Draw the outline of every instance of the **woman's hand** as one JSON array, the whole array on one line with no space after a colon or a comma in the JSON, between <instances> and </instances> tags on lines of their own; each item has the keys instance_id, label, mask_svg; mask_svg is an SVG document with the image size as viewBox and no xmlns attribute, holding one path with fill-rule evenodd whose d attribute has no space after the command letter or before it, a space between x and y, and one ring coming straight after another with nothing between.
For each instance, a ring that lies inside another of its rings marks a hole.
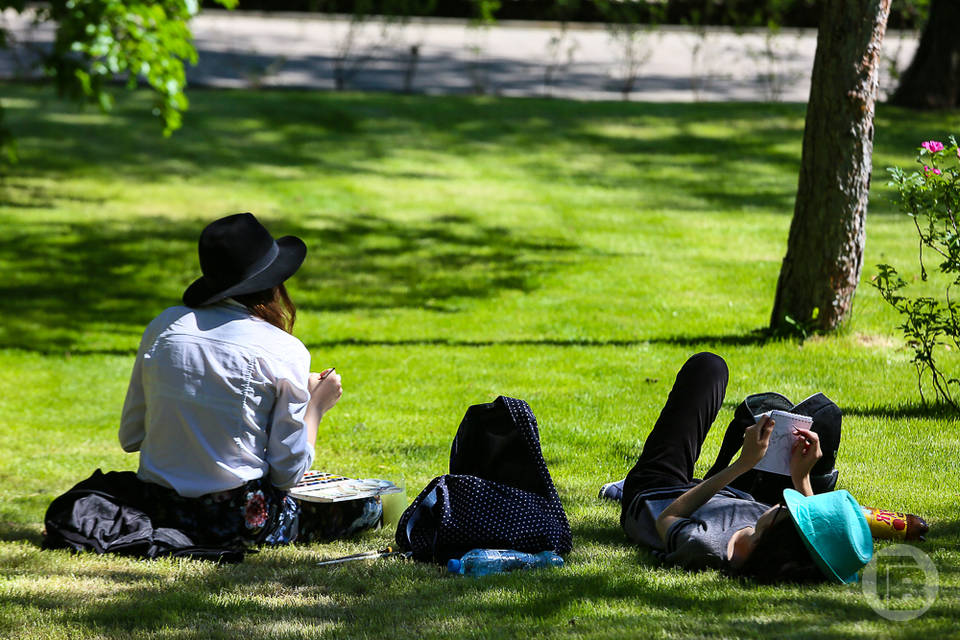
<instances>
[{"instance_id":1,"label":"woman's hand","mask_svg":"<svg viewBox=\"0 0 960 640\"><path fill-rule=\"evenodd\" d=\"M739 457L735 464L745 469L753 468L765 455L774 426L774 420L768 416L763 416L756 424L745 429L743 446Z\"/></svg>"},{"instance_id":2,"label":"woman's hand","mask_svg":"<svg viewBox=\"0 0 960 640\"><path fill-rule=\"evenodd\" d=\"M790 470L793 481L796 486L810 475L812 468L822 456L818 435L809 429L794 428L795 440L791 449Z\"/></svg>"},{"instance_id":3,"label":"woman's hand","mask_svg":"<svg viewBox=\"0 0 960 640\"><path fill-rule=\"evenodd\" d=\"M310 373L308 384L311 405L318 411L321 417L338 402L342 394L341 377L335 370L327 369L320 373Z\"/></svg>"},{"instance_id":4,"label":"woman's hand","mask_svg":"<svg viewBox=\"0 0 960 640\"><path fill-rule=\"evenodd\" d=\"M324 414L336 404L342 394L341 379L334 369L330 368L320 373L310 372L308 379L308 390L310 397L304 417L304 422L307 442L311 448L315 447L318 425Z\"/></svg>"}]
</instances>

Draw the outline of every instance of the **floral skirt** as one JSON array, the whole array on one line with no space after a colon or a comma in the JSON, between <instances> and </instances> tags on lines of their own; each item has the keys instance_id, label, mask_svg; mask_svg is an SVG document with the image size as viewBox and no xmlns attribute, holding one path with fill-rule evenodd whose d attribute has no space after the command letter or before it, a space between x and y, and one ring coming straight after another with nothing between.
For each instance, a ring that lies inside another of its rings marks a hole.
<instances>
[{"instance_id":1,"label":"floral skirt","mask_svg":"<svg viewBox=\"0 0 960 640\"><path fill-rule=\"evenodd\" d=\"M155 527L169 527L179 529L192 538L197 545L240 545L247 546L287 544L297 539L299 526L299 506L286 492L275 488L263 478L251 481L236 489L191 498L181 496L171 489L147 482L148 493L151 500L150 515Z\"/></svg>"}]
</instances>

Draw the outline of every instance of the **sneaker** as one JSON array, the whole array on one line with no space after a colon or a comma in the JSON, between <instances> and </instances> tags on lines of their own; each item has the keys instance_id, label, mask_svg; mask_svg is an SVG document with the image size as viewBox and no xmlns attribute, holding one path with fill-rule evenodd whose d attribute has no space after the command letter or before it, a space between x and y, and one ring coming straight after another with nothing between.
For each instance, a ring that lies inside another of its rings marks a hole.
<instances>
[{"instance_id":1,"label":"sneaker","mask_svg":"<svg viewBox=\"0 0 960 640\"><path fill-rule=\"evenodd\" d=\"M621 502L622 498L623 486L624 480L610 482L601 486L599 493L598 498L605 499L617 502Z\"/></svg>"}]
</instances>

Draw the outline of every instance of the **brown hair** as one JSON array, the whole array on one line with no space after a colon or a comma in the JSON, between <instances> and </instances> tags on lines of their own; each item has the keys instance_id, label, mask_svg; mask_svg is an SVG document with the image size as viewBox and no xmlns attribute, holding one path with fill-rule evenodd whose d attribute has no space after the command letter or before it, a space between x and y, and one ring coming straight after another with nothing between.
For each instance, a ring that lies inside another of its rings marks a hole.
<instances>
[{"instance_id":1,"label":"brown hair","mask_svg":"<svg viewBox=\"0 0 960 640\"><path fill-rule=\"evenodd\" d=\"M296 308L283 283L270 289L252 293L233 296L234 299L248 308L254 316L258 317L288 333L292 333L296 317Z\"/></svg>"},{"instance_id":2,"label":"brown hair","mask_svg":"<svg viewBox=\"0 0 960 640\"><path fill-rule=\"evenodd\" d=\"M732 573L766 584L789 582L804 584L826 582L827 578L818 568L791 518L787 517L775 521L762 535L759 542L739 569L734 569Z\"/></svg>"}]
</instances>

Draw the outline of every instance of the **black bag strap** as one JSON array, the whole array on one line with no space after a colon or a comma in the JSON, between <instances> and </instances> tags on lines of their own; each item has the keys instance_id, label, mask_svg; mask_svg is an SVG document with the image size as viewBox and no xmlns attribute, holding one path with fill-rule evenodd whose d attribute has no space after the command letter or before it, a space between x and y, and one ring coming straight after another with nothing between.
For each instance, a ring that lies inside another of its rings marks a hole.
<instances>
[{"instance_id":1,"label":"black bag strap","mask_svg":"<svg viewBox=\"0 0 960 640\"><path fill-rule=\"evenodd\" d=\"M433 511L437 503L437 490L435 485L422 499L417 509L412 512L408 520L405 528L407 541L409 545L414 527L422 520L428 520L431 525L434 532L431 548L434 554L436 550L438 530L436 523L437 518Z\"/></svg>"},{"instance_id":2,"label":"black bag strap","mask_svg":"<svg viewBox=\"0 0 960 640\"><path fill-rule=\"evenodd\" d=\"M435 551L437 543L438 519L434 511L439 499L437 486L444 481L445 476L439 476L432 479L420 493L406 509L398 522L395 538L399 548L405 550L414 549L413 536L414 530L418 528L422 531L426 528L433 529L433 539L430 550Z\"/></svg>"}]
</instances>

